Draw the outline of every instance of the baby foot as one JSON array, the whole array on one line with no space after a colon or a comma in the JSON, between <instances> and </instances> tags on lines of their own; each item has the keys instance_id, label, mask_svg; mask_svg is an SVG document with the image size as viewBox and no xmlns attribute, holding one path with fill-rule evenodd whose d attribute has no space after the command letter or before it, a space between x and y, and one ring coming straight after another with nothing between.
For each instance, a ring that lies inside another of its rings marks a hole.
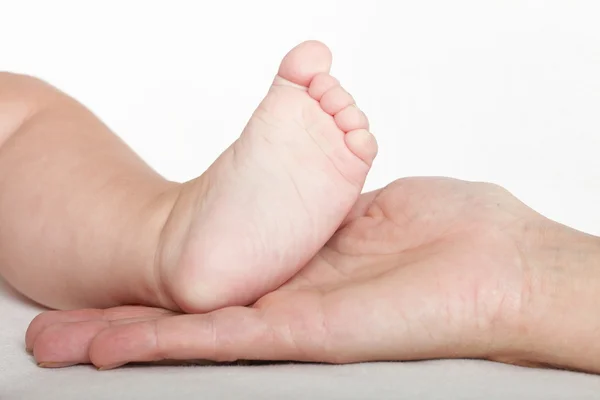
<instances>
[{"instance_id":1,"label":"baby foot","mask_svg":"<svg viewBox=\"0 0 600 400\"><path fill-rule=\"evenodd\" d=\"M164 304L174 304L186 312L202 312L230 305L246 305L281 285L307 263L335 232L358 198L377 150L376 140L369 132L367 118L335 78L329 75L332 54L323 43L311 41L300 44L287 54L267 95L251 118L239 139L228 148L202 176L183 185L163 232L157 256L156 275Z\"/></svg>"}]
</instances>

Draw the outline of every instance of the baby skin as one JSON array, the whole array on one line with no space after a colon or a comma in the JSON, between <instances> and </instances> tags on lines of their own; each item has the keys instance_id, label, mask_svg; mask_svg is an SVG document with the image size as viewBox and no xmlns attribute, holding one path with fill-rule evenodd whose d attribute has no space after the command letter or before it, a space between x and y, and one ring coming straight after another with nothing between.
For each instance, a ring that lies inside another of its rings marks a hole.
<instances>
[{"instance_id":1,"label":"baby skin","mask_svg":"<svg viewBox=\"0 0 600 400\"><path fill-rule=\"evenodd\" d=\"M0 220L0 271L4 278L21 293L46 306L61 309L93 307L102 308L125 304L142 304L189 312L203 312L231 305L247 305L279 286L301 269L333 235L357 200L378 148L369 130L367 118L335 78L330 75L331 53L325 45L313 41L300 44L286 55L267 95L254 113L240 137L199 177L183 184L169 182L154 172L89 111L61 92L33 78L0 73Z\"/></svg>"}]
</instances>

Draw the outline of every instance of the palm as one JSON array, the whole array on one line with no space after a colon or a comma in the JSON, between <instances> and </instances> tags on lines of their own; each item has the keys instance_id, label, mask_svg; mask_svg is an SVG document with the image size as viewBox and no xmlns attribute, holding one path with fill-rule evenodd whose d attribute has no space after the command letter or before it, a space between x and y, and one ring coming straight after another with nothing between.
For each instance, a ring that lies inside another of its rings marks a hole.
<instances>
[{"instance_id":1,"label":"palm","mask_svg":"<svg viewBox=\"0 0 600 400\"><path fill-rule=\"evenodd\" d=\"M121 307L104 311L49 312L35 319L28 332L28 344L33 344L37 361L66 360L112 366L132 361L153 361L161 359L207 359L219 361L254 359L338 362L417 359L435 357L501 357L503 327L515 323L523 293L525 270L513 237L520 234L523 219L537 221L537 215L504 191L492 186L445 179L426 178L399 180L378 192L363 196L343 226L305 268L279 289L262 297L251 307L231 307L202 315L182 315L145 307Z\"/></svg>"}]
</instances>

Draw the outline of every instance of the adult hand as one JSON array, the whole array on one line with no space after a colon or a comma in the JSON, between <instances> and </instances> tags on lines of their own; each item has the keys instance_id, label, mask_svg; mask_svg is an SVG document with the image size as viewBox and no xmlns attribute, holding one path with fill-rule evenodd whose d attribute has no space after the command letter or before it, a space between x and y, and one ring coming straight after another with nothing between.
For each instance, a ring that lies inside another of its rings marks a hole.
<instances>
[{"instance_id":1,"label":"adult hand","mask_svg":"<svg viewBox=\"0 0 600 400\"><path fill-rule=\"evenodd\" d=\"M218 361L247 360L290 360L338 363L384 360L410 360L436 358L480 358L530 365L546 364L600 372L600 344L595 335L600 325L595 305L600 299L594 277L600 272L586 265L600 262L598 239L545 219L498 186L439 178L413 178L399 180L378 191L363 195L341 228L311 262L284 286L266 295L250 307L231 307L200 315L180 315L165 310L141 307L119 307L106 310L52 311L41 314L31 324L25 341L41 366L54 367L90 362L104 369L139 361L205 359Z\"/></svg>"}]
</instances>

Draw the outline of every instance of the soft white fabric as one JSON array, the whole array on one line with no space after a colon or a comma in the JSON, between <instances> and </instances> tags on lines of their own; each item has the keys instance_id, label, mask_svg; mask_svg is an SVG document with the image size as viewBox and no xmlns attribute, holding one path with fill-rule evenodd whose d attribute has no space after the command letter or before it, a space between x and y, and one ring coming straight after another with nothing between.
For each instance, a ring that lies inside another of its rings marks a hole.
<instances>
[{"instance_id":1,"label":"soft white fabric","mask_svg":"<svg viewBox=\"0 0 600 400\"><path fill-rule=\"evenodd\" d=\"M29 322L40 310L19 297L0 283L0 400L42 399L46 400L115 399L234 399L242 398L263 399L425 399L600 399L600 376L552 370L536 370L480 361L458 360L400 363L374 363L338 366L302 364L255 366L132 367L100 372L89 366L83 366L54 370L38 368L31 357L24 351L24 333Z\"/></svg>"}]
</instances>

